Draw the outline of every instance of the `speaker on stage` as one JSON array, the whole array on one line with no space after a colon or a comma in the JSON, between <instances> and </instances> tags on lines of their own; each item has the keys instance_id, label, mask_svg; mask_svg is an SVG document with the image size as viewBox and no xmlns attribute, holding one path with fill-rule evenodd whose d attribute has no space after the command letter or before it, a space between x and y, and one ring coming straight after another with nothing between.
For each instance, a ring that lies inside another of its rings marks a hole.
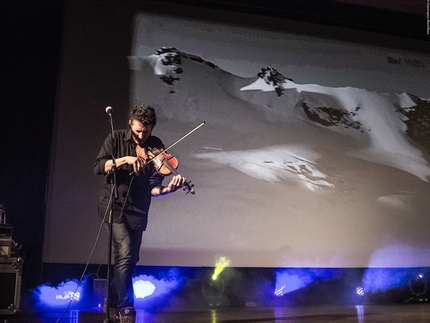
<instances>
[{"instance_id":1,"label":"speaker on stage","mask_svg":"<svg viewBox=\"0 0 430 323\"><path fill-rule=\"evenodd\" d=\"M13 240L12 241L13 226L10 224L6 223L6 216L4 210L4 205L0 203L0 257L9 257L11 256L11 252Z\"/></svg>"},{"instance_id":2,"label":"speaker on stage","mask_svg":"<svg viewBox=\"0 0 430 323\"><path fill-rule=\"evenodd\" d=\"M13 228L11 224L6 223L6 216L4 210L4 206L0 203L0 315L7 315L14 314L19 311L19 305L21 293L22 268L23 260L16 251L17 251L17 244L12 240Z\"/></svg>"},{"instance_id":3,"label":"speaker on stage","mask_svg":"<svg viewBox=\"0 0 430 323\"><path fill-rule=\"evenodd\" d=\"M0 315L13 314L19 311L19 305L21 293L21 285L22 271L23 259L19 257L15 258L0 257Z\"/></svg>"}]
</instances>

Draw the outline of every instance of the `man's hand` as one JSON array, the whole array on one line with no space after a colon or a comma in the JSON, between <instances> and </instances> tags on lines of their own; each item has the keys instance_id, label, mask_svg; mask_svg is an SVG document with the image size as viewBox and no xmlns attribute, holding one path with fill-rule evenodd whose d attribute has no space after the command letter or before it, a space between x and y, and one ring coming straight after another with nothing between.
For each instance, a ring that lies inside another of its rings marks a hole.
<instances>
[{"instance_id":1,"label":"man's hand","mask_svg":"<svg viewBox=\"0 0 430 323\"><path fill-rule=\"evenodd\" d=\"M145 164L142 158L140 158L132 156L125 156L124 159L124 165L125 163L133 166L133 170L134 172L138 172Z\"/></svg>"},{"instance_id":2,"label":"man's hand","mask_svg":"<svg viewBox=\"0 0 430 323\"><path fill-rule=\"evenodd\" d=\"M142 158L137 157L133 156L126 156L119 158L115 159L115 164L118 168L122 166L123 165L128 164L133 166L133 172L138 172L141 168L145 166L146 163L144 159ZM114 164L112 160L108 160L105 164L105 172L108 173L112 168Z\"/></svg>"},{"instance_id":3,"label":"man's hand","mask_svg":"<svg viewBox=\"0 0 430 323\"><path fill-rule=\"evenodd\" d=\"M179 175L174 175L168 185L164 188L163 193L167 194L168 193L174 192L180 188L182 188L183 187L185 182L186 182L186 178L178 174Z\"/></svg>"}]
</instances>

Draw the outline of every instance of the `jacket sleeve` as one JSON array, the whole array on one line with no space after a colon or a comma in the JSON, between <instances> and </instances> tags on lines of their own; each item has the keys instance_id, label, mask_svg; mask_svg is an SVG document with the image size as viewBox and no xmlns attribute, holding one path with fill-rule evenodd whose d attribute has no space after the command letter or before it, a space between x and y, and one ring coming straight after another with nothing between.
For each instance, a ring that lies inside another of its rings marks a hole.
<instances>
[{"instance_id":1,"label":"jacket sleeve","mask_svg":"<svg viewBox=\"0 0 430 323\"><path fill-rule=\"evenodd\" d=\"M103 143L99 153L94 163L94 173L97 174L105 174L104 167L106 162L112 158L113 149L112 138L111 134L110 133Z\"/></svg>"}]
</instances>

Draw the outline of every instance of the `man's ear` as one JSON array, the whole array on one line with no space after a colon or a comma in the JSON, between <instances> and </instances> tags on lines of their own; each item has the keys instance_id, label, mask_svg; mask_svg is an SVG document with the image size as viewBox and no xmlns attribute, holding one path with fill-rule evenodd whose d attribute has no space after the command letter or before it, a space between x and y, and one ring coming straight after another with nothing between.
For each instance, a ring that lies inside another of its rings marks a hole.
<instances>
[{"instance_id":1,"label":"man's ear","mask_svg":"<svg viewBox=\"0 0 430 323\"><path fill-rule=\"evenodd\" d=\"M131 120L128 121L129 126L131 126Z\"/></svg>"}]
</instances>

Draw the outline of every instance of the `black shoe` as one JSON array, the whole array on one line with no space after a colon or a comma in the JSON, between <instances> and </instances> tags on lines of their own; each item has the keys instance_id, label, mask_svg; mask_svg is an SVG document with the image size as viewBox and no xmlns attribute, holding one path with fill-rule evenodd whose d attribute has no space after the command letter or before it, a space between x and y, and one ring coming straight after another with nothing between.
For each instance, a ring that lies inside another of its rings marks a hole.
<instances>
[{"instance_id":1,"label":"black shoe","mask_svg":"<svg viewBox=\"0 0 430 323\"><path fill-rule=\"evenodd\" d=\"M136 317L136 312L134 308L132 307L128 307L124 308L119 311L119 315L120 323L135 323Z\"/></svg>"}]
</instances>

